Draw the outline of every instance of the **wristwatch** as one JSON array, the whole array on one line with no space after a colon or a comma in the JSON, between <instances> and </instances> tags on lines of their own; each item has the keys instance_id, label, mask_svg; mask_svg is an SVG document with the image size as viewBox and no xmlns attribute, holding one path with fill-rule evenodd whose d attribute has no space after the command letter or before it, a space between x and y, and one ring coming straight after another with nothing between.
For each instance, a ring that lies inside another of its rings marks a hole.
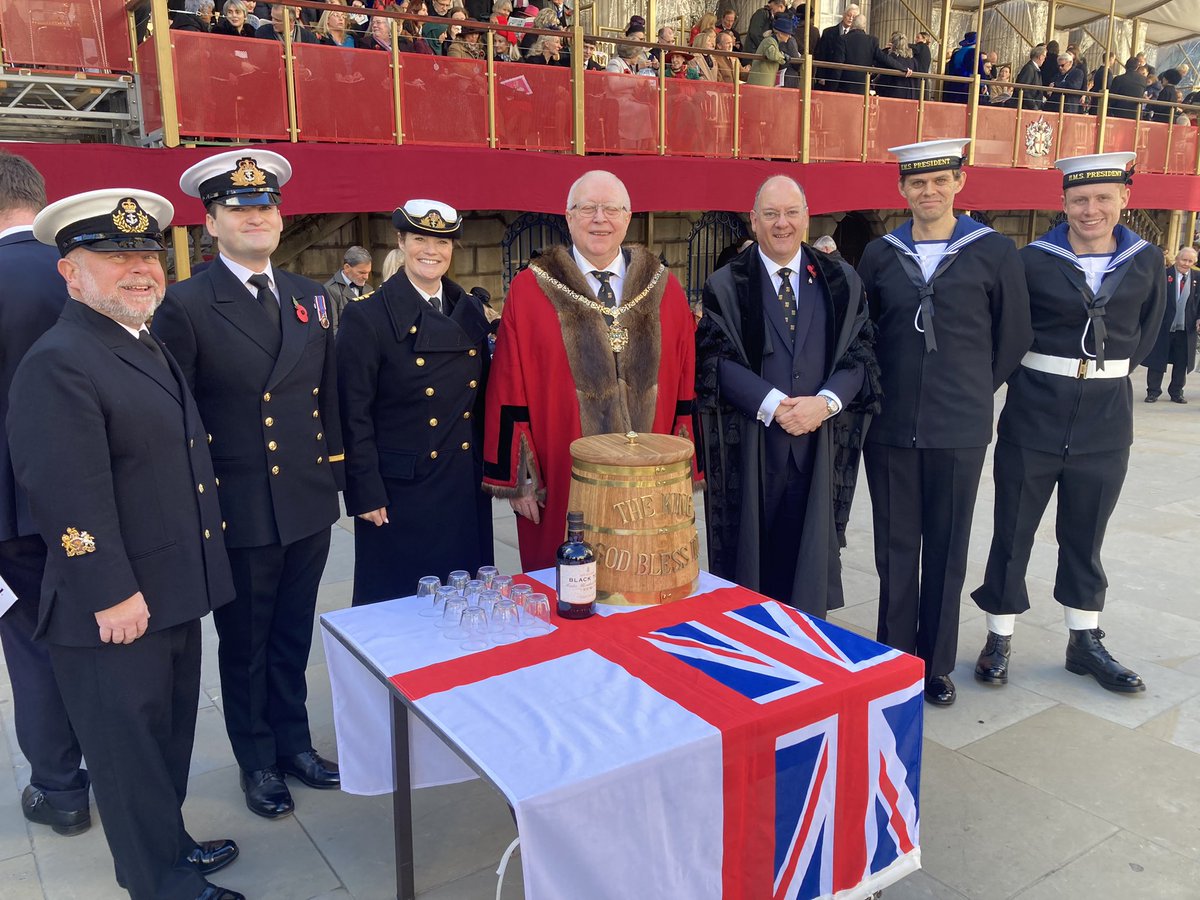
<instances>
[{"instance_id":1,"label":"wristwatch","mask_svg":"<svg viewBox=\"0 0 1200 900\"><path fill-rule=\"evenodd\" d=\"M826 395L821 395L825 402L827 407L827 418L834 416L839 410L838 405L834 399Z\"/></svg>"}]
</instances>

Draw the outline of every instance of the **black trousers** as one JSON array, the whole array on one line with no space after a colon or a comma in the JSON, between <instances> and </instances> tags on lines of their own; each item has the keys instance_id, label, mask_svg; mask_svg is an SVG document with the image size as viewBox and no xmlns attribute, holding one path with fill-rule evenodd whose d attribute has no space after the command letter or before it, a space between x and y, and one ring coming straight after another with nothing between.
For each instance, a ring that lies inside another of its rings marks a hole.
<instances>
[{"instance_id":1,"label":"black trousers","mask_svg":"<svg viewBox=\"0 0 1200 900\"><path fill-rule=\"evenodd\" d=\"M811 472L799 470L789 462L784 472L776 475L768 472L766 498L764 506L764 532L760 547L760 593L785 604L794 605L794 584L811 480Z\"/></svg>"},{"instance_id":2,"label":"black trousers","mask_svg":"<svg viewBox=\"0 0 1200 900\"><path fill-rule=\"evenodd\" d=\"M971 524L986 447L939 449L903 448L867 443L864 449L865 468L872 502L875 562L880 581L877 639L884 644L920 657L926 663L926 678L951 673L956 661L961 595L965 579Z\"/></svg>"},{"instance_id":3,"label":"black trousers","mask_svg":"<svg viewBox=\"0 0 1200 900\"><path fill-rule=\"evenodd\" d=\"M997 443L994 460L995 502L993 535L983 585L971 595L980 608L991 614L1019 614L1030 608L1025 578L1035 534L1053 491L1057 488L1056 535L1059 553L1053 597L1064 606L1083 610L1102 611L1108 583L1099 557L1107 523L1117 503L1128 466L1129 450L1067 455L1030 450L1002 440Z\"/></svg>"},{"instance_id":4,"label":"black trousers","mask_svg":"<svg viewBox=\"0 0 1200 900\"><path fill-rule=\"evenodd\" d=\"M81 750L62 698L45 644L33 640L38 618L41 586L47 550L40 536L26 536L0 542L0 575L18 599L0 620L0 637L12 687L17 741L31 768L30 783L43 791L52 807L66 811L81 809L89 805L89 781L87 771L80 768Z\"/></svg>"},{"instance_id":5,"label":"black trousers","mask_svg":"<svg viewBox=\"0 0 1200 900\"><path fill-rule=\"evenodd\" d=\"M1168 344L1167 361L1172 369L1171 377L1168 388L1169 395L1175 399L1183 395L1189 361L1187 357L1187 333L1183 331L1171 331L1168 336ZM1147 396L1158 397L1162 391L1162 383L1165 372L1165 366L1163 370L1147 369Z\"/></svg>"},{"instance_id":6,"label":"black trousers","mask_svg":"<svg viewBox=\"0 0 1200 900\"><path fill-rule=\"evenodd\" d=\"M304 752L312 747L306 706L307 688L305 674L311 645L317 592L330 547L331 532L328 528L291 544L228 549L237 598L214 611L214 621L220 639L218 653L226 727L236 759L243 770L252 771L275 765L278 758Z\"/></svg>"},{"instance_id":7,"label":"black trousers","mask_svg":"<svg viewBox=\"0 0 1200 900\"><path fill-rule=\"evenodd\" d=\"M198 620L147 634L130 644L111 644L83 648L49 644L49 652L62 694L88 762L92 783L118 877L134 900L194 900L205 888L205 879L183 859L195 844L184 828L181 810L185 797L195 729L200 682L201 630Z\"/></svg>"}]
</instances>

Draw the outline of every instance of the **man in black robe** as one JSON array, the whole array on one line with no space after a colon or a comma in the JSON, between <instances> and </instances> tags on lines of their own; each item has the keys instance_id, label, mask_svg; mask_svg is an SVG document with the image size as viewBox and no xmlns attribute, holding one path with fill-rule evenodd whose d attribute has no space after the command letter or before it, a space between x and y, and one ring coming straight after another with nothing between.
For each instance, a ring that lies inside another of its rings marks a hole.
<instances>
[{"instance_id":1,"label":"man in black robe","mask_svg":"<svg viewBox=\"0 0 1200 900\"><path fill-rule=\"evenodd\" d=\"M801 186L786 176L773 176L760 187L750 219L758 241L710 277L704 288L704 313L697 331L697 401L700 419L699 440L706 470L709 565L712 572L818 617L843 605L837 521L848 518L864 413L874 410L877 380L861 283L851 267L801 243L808 224L807 204Z\"/></svg>"},{"instance_id":2,"label":"man in black robe","mask_svg":"<svg viewBox=\"0 0 1200 900\"><path fill-rule=\"evenodd\" d=\"M1028 294L1014 242L965 215L955 216L953 201L966 182L961 169L965 138L924 142L890 149L899 159L900 189L912 212L912 219L867 246L859 267L877 333L884 402L866 437L865 468L872 499L875 560L880 582L877 640L922 658L926 666L925 699L934 705L949 706L956 696L951 676L957 654L958 621L974 504L987 447L992 438L993 394L1013 372L1032 340Z\"/></svg>"},{"instance_id":3,"label":"man in black robe","mask_svg":"<svg viewBox=\"0 0 1200 900\"><path fill-rule=\"evenodd\" d=\"M1146 690L1142 678L1113 659L1103 644L1099 621L1108 583L1099 557L1107 523L1115 507L1125 476L1133 434L1132 388L1127 374L1149 354L1157 336L1166 300L1163 254L1118 222L1129 198L1131 151L1060 159L1055 165L1064 172L1063 207L1067 220L1020 251L1029 288L1034 338L1032 347L1011 379L999 423L994 465L995 493L994 530L983 584L971 596L987 615L988 637L975 669L976 679L991 684L1007 684L1011 640L1017 615L1030 607L1025 578L1034 537L1052 493L1057 489L1058 566L1053 596L1062 605L1069 634L1065 668L1076 674L1093 676L1105 689L1126 694Z\"/></svg>"}]
</instances>

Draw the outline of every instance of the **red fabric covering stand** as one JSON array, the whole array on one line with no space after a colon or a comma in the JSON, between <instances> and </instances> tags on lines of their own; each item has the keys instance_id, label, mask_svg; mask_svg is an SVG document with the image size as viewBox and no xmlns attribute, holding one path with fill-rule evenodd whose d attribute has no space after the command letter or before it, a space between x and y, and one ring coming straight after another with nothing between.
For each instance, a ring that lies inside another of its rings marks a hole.
<instances>
[{"instance_id":1,"label":"red fabric covering stand","mask_svg":"<svg viewBox=\"0 0 1200 900\"><path fill-rule=\"evenodd\" d=\"M284 153L296 172L284 193L283 213L293 215L388 210L419 187L419 182L398 178L394 196L381 195L377 180L362 177L364 172L454 172L440 187L442 199L462 210L520 210L562 213L569 184L589 169L604 168L619 176L630 190L634 211L749 210L757 187L768 176L781 173L794 176L806 189L812 214L901 207L895 166L881 163L810 163L670 157L581 157L564 154L443 147L312 144L257 144ZM3 149L26 157L44 174L50 201L79 192L125 185L159 192L176 204L175 225L201 225L205 214L201 203L178 191L178 176L193 163L228 148L150 149L94 144L3 143ZM968 181L959 198L959 208L978 210L1059 209L1062 179L1056 170L968 167ZM1130 207L1146 209L1200 209L1200 178L1187 175L1137 174ZM538 177L515 183L504 174L528 170L537 167Z\"/></svg>"}]
</instances>

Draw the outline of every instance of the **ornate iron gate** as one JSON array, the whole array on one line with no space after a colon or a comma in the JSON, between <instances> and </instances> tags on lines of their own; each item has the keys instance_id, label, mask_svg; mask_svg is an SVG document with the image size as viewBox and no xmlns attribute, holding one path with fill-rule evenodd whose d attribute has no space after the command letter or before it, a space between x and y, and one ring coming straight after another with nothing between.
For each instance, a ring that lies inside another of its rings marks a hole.
<instances>
[{"instance_id":1,"label":"ornate iron gate","mask_svg":"<svg viewBox=\"0 0 1200 900\"><path fill-rule=\"evenodd\" d=\"M699 309L704 283L717 267L717 261L725 250L731 246L735 247L751 235L744 219L736 213L711 211L703 214L693 227L688 237L687 292L689 303L693 309Z\"/></svg>"},{"instance_id":2,"label":"ornate iron gate","mask_svg":"<svg viewBox=\"0 0 1200 900\"><path fill-rule=\"evenodd\" d=\"M536 257L542 249L557 244L570 244L570 238L565 218L560 215L540 213L525 213L512 222L506 229L501 242L503 270L503 286L506 294L514 276L528 265L531 259Z\"/></svg>"}]
</instances>

